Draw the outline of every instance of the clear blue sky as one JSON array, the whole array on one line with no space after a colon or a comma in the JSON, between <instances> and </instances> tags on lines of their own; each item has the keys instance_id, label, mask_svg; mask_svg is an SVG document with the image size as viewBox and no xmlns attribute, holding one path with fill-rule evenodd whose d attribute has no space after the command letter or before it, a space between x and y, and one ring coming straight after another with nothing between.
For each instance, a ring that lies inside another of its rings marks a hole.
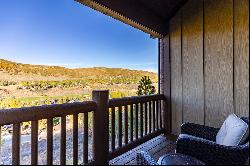
<instances>
[{"instance_id":1,"label":"clear blue sky","mask_svg":"<svg viewBox=\"0 0 250 166\"><path fill-rule=\"evenodd\" d=\"M79 67L91 67L95 66L118 67L153 71L157 72L157 40L149 38L149 35L121 22L100 13L78 3L73 0L0 0L0 59L6 59L18 62L35 64L56 65L64 66L72 68Z\"/></svg>"}]
</instances>

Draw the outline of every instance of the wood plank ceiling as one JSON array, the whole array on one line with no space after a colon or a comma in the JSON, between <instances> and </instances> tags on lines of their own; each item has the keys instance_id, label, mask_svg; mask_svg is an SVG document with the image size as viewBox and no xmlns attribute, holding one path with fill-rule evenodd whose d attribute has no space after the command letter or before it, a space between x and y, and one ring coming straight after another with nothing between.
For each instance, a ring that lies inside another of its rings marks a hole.
<instances>
[{"instance_id":1,"label":"wood plank ceiling","mask_svg":"<svg viewBox=\"0 0 250 166\"><path fill-rule=\"evenodd\" d=\"M150 34L151 36L160 38L166 35L168 31L167 24L170 19L188 0L75 0L96 10L123 22L143 31Z\"/></svg>"}]
</instances>

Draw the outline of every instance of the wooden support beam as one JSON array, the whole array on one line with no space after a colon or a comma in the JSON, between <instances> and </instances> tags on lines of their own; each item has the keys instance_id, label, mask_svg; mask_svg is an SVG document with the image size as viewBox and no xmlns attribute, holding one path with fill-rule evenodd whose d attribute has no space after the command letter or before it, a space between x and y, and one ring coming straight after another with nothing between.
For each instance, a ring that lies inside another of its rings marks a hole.
<instances>
[{"instance_id":1,"label":"wooden support beam","mask_svg":"<svg viewBox=\"0 0 250 166\"><path fill-rule=\"evenodd\" d=\"M160 61L159 59L160 65L159 63L160 67L160 94L164 94L165 98L165 102L164 102L162 110L163 110L163 124L167 134L171 132L171 103L170 98L171 100L170 91L170 78L170 63L169 44L169 34L162 39L159 39L159 49L160 47L159 53Z\"/></svg>"}]
</instances>

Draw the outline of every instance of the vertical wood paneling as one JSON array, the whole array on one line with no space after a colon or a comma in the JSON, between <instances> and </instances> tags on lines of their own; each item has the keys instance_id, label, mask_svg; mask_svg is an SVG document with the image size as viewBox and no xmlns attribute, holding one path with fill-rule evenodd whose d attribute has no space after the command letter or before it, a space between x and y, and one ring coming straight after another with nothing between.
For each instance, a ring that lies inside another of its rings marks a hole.
<instances>
[{"instance_id":1,"label":"vertical wood paneling","mask_svg":"<svg viewBox=\"0 0 250 166\"><path fill-rule=\"evenodd\" d=\"M205 124L210 126L219 127L228 115L229 114L234 112L233 107L233 0L222 0L218 1L210 0L205 0L204 19L204 31L205 73L205 116Z\"/></svg>"},{"instance_id":2,"label":"vertical wood paneling","mask_svg":"<svg viewBox=\"0 0 250 166\"><path fill-rule=\"evenodd\" d=\"M171 64L171 95L172 123L172 133L178 135L180 132L180 127L182 123L182 67L181 42L181 12L179 12L171 19L170 24L170 44Z\"/></svg>"},{"instance_id":3,"label":"vertical wood paneling","mask_svg":"<svg viewBox=\"0 0 250 166\"><path fill-rule=\"evenodd\" d=\"M235 65L234 72L234 88L235 109L235 113L240 116L249 116L249 0L234 0L234 67Z\"/></svg>"},{"instance_id":4,"label":"vertical wood paneling","mask_svg":"<svg viewBox=\"0 0 250 166\"><path fill-rule=\"evenodd\" d=\"M162 40L161 38L159 43L160 61L159 65L160 71L160 93L165 95L165 107L162 108L163 114L164 122L163 122L165 126L166 132L169 133L171 132L172 121L171 108L171 77L170 50L170 36L168 33Z\"/></svg>"},{"instance_id":5,"label":"vertical wood paneling","mask_svg":"<svg viewBox=\"0 0 250 166\"><path fill-rule=\"evenodd\" d=\"M182 11L182 46L183 82L183 122L191 122L200 124L204 124L204 98L203 75L203 1L199 0L190 0L184 7Z\"/></svg>"},{"instance_id":6,"label":"vertical wood paneling","mask_svg":"<svg viewBox=\"0 0 250 166\"><path fill-rule=\"evenodd\" d=\"M164 67L168 67L164 59L168 56L165 52L170 47L171 85L172 130L172 132L179 135L181 122L192 122L217 127L219 127L228 115L234 112L240 116L249 116L249 0L222 0L218 1L212 0L189 0L184 6L169 22L169 44L164 44L163 39L160 40L160 68L161 73L160 75L161 93L164 93L164 81L166 81ZM163 38L168 39L168 35Z\"/></svg>"}]
</instances>

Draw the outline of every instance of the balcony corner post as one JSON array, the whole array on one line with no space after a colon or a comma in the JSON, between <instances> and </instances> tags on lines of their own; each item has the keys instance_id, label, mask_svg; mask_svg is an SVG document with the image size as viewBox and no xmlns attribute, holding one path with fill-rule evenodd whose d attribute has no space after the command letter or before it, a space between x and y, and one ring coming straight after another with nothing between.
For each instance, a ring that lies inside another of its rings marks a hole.
<instances>
[{"instance_id":1,"label":"balcony corner post","mask_svg":"<svg viewBox=\"0 0 250 166\"><path fill-rule=\"evenodd\" d=\"M108 165L109 145L109 124L108 126L109 120L108 109L109 95L109 91L107 90L94 90L92 93L92 98L95 103L96 101L97 107L96 111L94 111L93 122L93 155L94 163L98 165Z\"/></svg>"},{"instance_id":2,"label":"balcony corner post","mask_svg":"<svg viewBox=\"0 0 250 166\"><path fill-rule=\"evenodd\" d=\"M166 134L170 134L172 129L172 121L171 102L171 92L170 94L171 88L171 77L170 58L170 52L169 39L169 35L166 35L164 38L160 39L159 40L159 83L159 90L162 95L163 93L165 97L162 109L163 111L163 117L164 129L166 130Z\"/></svg>"}]
</instances>

